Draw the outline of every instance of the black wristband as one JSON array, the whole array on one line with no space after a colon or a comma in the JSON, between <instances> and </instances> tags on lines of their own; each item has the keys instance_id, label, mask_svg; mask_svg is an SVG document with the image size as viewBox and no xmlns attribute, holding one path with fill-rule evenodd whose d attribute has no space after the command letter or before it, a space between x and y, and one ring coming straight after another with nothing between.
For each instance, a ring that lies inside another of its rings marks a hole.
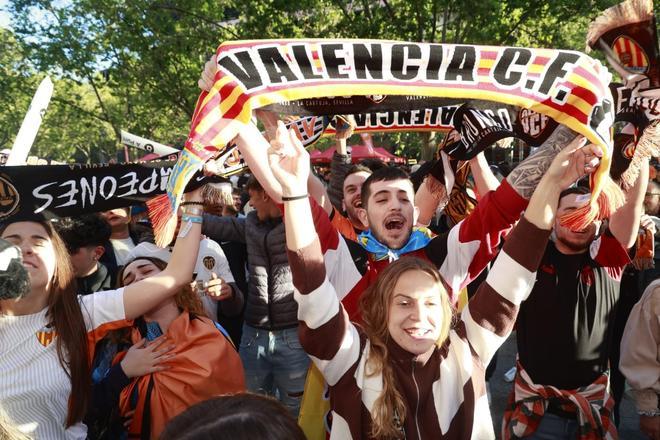
<instances>
[{"instance_id":1,"label":"black wristband","mask_svg":"<svg viewBox=\"0 0 660 440\"><path fill-rule=\"evenodd\" d=\"M282 201L291 201L303 199L308 198L308 194L303 194L305 195L291 196L282 196Z\"/></svg>"}]
</instances>

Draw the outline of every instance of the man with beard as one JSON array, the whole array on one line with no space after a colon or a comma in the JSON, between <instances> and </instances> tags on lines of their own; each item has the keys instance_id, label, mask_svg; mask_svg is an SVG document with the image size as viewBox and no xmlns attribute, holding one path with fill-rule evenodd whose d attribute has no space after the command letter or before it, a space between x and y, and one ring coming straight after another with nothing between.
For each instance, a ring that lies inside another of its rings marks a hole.
<instances>
[{"instance_id":1,"label":"man with beard","mask_svg":"<svg viewBox=\"0 0 660 440\"><path fill-rule=\"evenodd\" d=\"M358 236L358 240L369 259L368 271L342 301L352 318L356 319L357 303L362 292L374 282L379 272L391 262L403 256L415 256L429 260L437 266L455 303L459 291L478 275L497 253L499 243L518 218L527 201L508 184L504 184L499 191L493 191L487 194L468 218L449 232L434 237L428 228L416 227L419 210L414 204L414 192L412 183L405 172L398 168L384 168L374 172L363 184L361 194L362 208L358 210L359 219L369 228Z\"/></svg>"},{"instance_id":2,"label":"man with beard","mask_svg":"<svg viewBox=\"0 0 660 440\"><path fill-rule=\"evenodd\" d=\"M124 207L100 212L100 216L110 225L111 231L110 240L105 243L105 251L99 261L105 265L112 277L112 285L115 284L118 268L126 263L131 250L138 244L143 241L153 241L153 234L150 228L142 225L131 223L131 207Z\"/></svg>"},{"instance_id":3,"label":"man with beard","mask_svg":"<svg viewBox=\"0 0 660 440\"><path fill-rule=\"evenodd\" d=\"M644 199L644 211L647 217L648 224L645 229L654 230L654 240L653 267L642 271L639 282L640 293L654 280L660 278L660 183L656 180L650 180L646 192Z\"/></svg>"},{"instance_id":4,"label":"man with beard","mask_svg":"<svg viewBox=\"0 0 660 440\"><path fill-rule=\"evenodd\" d=\"M660 216L660 183L655 180L650 180L644 200L644 209L646 214L651 216L658 217Z\"/></svg>"},{"instance_id":5,"label":"man with beard","mask_svg":"<svg viewBox=\"0 0 660 440\"><path fill-rule=\"evenodd\" d=\"M642 166L637 182L627 193L625 205L611 215L607 224L596 221L581 231L572 231L556 220L554 228L554 240L548 244L537 275L537 280L529 297L522 305L517 320L518 367L515 383L504 418L502 429L502 439L573 439L587 433L595 433L595 438L616 439L616 428L610 418L614 402L608 394L608 361L612 342L613 324L620 293L620 282L624 267L630 262L627 250L635 242L644 194L648 180L648 161ZM584 204L590 197L586 188L577 187L562 191L556 219Z\"/></svg>"}]
</instances>

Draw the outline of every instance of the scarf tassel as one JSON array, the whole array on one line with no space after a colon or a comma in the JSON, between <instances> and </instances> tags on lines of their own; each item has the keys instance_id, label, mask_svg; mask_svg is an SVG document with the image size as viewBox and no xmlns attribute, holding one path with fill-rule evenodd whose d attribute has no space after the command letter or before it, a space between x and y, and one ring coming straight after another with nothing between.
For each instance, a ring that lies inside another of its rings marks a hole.
<instances>
[{"instance_id":1,"label":"scarf tassel","mask_svg":"<svg viewBox=\"0 0 660 440\"><path fill-rule=\"evenodd\" d=\"M604 34L611 30L616 29L631 24L647 21L653 19L653 4L652 0L627 0L606 10L590 24L587 35L587 53L590 48L595 48L598 41Z\"/></svg>"},{"instance_id":2,"label":"scarf tassel","mask_svg":"<svg viewBox=\"0 0 660 440\"><path fill-rule=\"evenodd\" d=\"M573 231L580 231L585 229L594 221L608 218L625 203L625 195L619 186L606 173L603 183L602 188L597 197L593 198L589 203L566 214L560 216L560 221L561 225L567 227ZM594 182L595 178L592 176L591 187L594 188Z\"/></svg>"},{"instance_id":3,"label":"scarf tassel","mask_svg":"<svg viewBox=\"0 0 660 440\"><path fill-rule=\"evenodd\" d=\"M652 122L644 131L635 147L635 151L630 164L626 170L622 173L621 178L622 185L624 189L629 189L634 185L639 175L640 169L643 162L648 160L652 157L656 157L660 156L660 119Z\"/></svg>"},{"instance_id":4,"label":"scarf tassel","mask_svg":"<svg viewBox=\"0 0 660 440\"><path fill-rule=\"evenodd\" d=\"M176 230L177 222L177 214L173 212L169 198L167 194L163 194L146 201L147 208L154 233L156 245L163 248L169 245Z\"/></svg>"}]
</instances>

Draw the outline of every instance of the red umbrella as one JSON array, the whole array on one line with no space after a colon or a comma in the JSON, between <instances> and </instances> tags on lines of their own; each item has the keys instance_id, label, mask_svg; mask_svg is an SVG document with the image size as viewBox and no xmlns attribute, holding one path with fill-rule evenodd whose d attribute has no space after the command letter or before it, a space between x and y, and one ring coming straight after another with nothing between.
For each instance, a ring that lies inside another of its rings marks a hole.
<instances>
[{"instance_id":1,"label":"red umbrella","mask_svg":"<svg viewBox=\"0 0 660 440\"><path fill-rule=\"evenodd\" d=\"M405 164L405 158L397 156L393 154L381 147L376 147L375 150L380 154L389 159L387 160L397 163Z\"/></svg>"}]
</instances>

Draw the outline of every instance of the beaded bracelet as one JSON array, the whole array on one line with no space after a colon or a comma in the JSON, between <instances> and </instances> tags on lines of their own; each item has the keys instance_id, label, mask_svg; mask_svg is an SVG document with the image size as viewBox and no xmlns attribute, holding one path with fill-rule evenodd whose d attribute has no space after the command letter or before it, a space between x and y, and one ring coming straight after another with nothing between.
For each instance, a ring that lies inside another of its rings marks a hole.
<instances>
[{"instance_id":1,"label":"beaded bracelet","mask_svg":"<svg viewBox=\"0 0 660 440\"><path fill-rule=\"evenodd\" d=\"M183 215L181 219L182 222L188 222L202 224L203 222L203 217L199 216L189 215Z\"/></svg>"},{"instance_id":2,"label":"beaded bracelet","mask_svg":"<svg viewBox=\"0 0 660 440\"><path fill-rule=\"evenodd\" d=\"M189 206L193 205L204 206L205 203L200 201L184 201L179 205L184 206Z\"/></svg>"}]
</instances>

